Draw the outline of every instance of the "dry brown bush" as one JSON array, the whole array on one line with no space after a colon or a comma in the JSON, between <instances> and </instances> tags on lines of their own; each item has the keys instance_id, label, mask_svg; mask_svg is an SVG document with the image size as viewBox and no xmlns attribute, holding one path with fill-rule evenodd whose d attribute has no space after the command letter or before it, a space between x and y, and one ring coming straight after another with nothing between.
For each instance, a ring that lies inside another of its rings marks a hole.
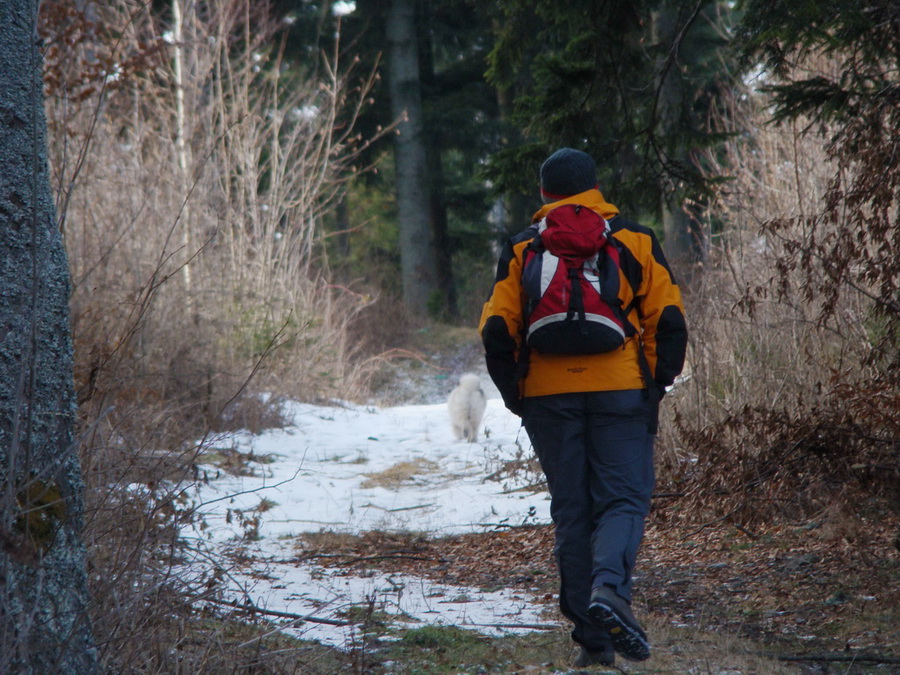
<instances>
[{"instance_id":1,"label":"dry brown bush","mask_svg":"<svg viewBox=\"0 0 900 675\"><path fill-rule=\"evenodd\" d=\"M730 105L730 128L745 129L727 145L725 162L716 168L732 177L712 209L720 228L714 235L709 261L687 298L691 337L686 381L677 387L668 406L661 477L671 492L687 494L697 515L721 514L742 522L780 517L801 518L841 502L867 509L873 499L896 506L898 478L897 446L900 441L900 392L885 355L885 320L863 279L849 277L825 290L815 282L829 277L832 262L813 251L817 243L847 236L840 223L822 216L834 208L834 177L853 175L828 140L834 130L800 121L771 125L764 98L755 95Z\"/></svg>"},{"instance_id":2,"label":"dry brown bush","mask_svg":"<svg viewBox=\"0 0 900 675\"><path fill-rule=\"evenodd\" d=\"M306 398L353 393L358 384L351 363L354 346L345 339L346 326L366 299L330 284L318 247L320 215L330 206L360 139L347 129L337 133L337 116L356 104L346 77L331 69L324 80L303 82L283 74L272 25L254 3L219 0L198 6L185 19L182 40L160 40L167 27L145 11L144 3L123 1L99 10L95 25L124 25L125 34L111 44L90 42L91 55L76 60L66 51L50 69L63 84L50 95L51 150L74 286L73 313L80 358L78 376L83 399L96 393L98 368L114 351L129 350L120 361L134 366L133 386L154 390L167 401L204 399L211 411L221 407L270 343L277 346L257 376L261 386L291 381L293 394ZM87 88L77 85L87 76L81 67L104 47L114 53L107 61L141 63L139 70L109 77L104 70ZM183 62L180 83L171 61ZM72 95L85 98L75 107Z\"/></svg>"},{"instance_id":3,"label":"dry brown bush","mask_svg":"<svg viewBox=\"0 0 900 675\"><path fill-rule=\"evenodd\" d=\"M215 592L215 578L187 579L172 572L185 543L178 541L178 527L193 515L185 497L197 457L219 431L243 427L256 431L279 423L281 395L308 400L355 396L364 385L367 369L355 361L357 348L349 327L370 299L331 283L320 243L319 223L352 173L365 142L352 127L372 82L345 69L336 50L321 60L321 71L298 77L282 63L276 26L263 3L241 0L167 3L165 11L137 0L95 3L55 0L42 3L49 145L60 223L70 260L81 457L87 484L87 529L96 630L106 666L113 672L221 672L235 668L244 655L222 641L220 617L194 615L190 596ZM259 662L259 640L245 657ZM287 657L284 673L297 667L297 658Z\"/></svg>"}]
</instances>

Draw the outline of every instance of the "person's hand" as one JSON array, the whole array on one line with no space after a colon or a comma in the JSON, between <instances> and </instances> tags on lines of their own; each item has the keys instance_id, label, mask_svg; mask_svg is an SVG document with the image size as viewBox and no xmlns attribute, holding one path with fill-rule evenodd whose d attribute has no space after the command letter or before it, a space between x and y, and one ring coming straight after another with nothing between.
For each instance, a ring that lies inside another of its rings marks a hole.
<instances>
[{"instance_id":1,"label":"person's hand","mask_svg":"<svg viewBox=\"0 0 900 675\"><path fill-rule=\"evenodd\" d=\"M524 410L524 404L522 398L508 399L504 397L504 402L505 406L509 411L518 416L522 417Z\"/></svg>"}]
</instances>

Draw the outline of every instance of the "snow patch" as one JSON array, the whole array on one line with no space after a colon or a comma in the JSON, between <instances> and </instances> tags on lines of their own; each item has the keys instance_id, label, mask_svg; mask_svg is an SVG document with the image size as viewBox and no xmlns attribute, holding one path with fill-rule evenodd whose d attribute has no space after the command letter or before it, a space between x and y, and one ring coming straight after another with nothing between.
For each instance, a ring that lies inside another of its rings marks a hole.
<instances>
[{"instance_id":1,"label":"snow patch","mask_svg":"<svg viewBox=\"0 0 900 675\"><path fill-rule=\"evenodd\" d=\"M496 530L515 525L550 523L547 491L519 490L535 477L512 473L504 481L490 480L507 463L531 454L530 442L517 417L507 412L499 398L489 400L477 443L454 440L445 404L409 405L386 408L346 405L333 408L293 402L286 411L292 425L256 436L243 432L229 439L229 450L250 458L240 475L231 475L214 465L200 465L201 480L192 496L199 517L182 535L193 540L195 552L204 552L189 568L199 570L206 558L240 545L244 564L220 574L227 599L277 612L339 622L349 608L367 605L408 624L442 624L474 628L487 633L528 630L554 625L543 615L546 606L518 590L490 592L436 583L415 577L375 573L360 578L298 560L292 544L297 535L324 531L357 534L373 530L420 533L437 536ZM338 646L349 645L359 628L353 625L335 625L313 621L285 625L288 633Z\"/></svg>"}]
</instances>

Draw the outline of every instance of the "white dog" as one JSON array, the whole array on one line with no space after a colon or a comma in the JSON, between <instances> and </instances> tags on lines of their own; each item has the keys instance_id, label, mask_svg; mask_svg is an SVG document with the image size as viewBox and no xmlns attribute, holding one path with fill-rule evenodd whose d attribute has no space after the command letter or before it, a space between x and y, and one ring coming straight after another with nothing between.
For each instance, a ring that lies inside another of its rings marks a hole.
<instances>
[{"instance_id":1,"label":"white dog","mask_svg":"<svg viewBox=\"0 0 900 675\"><path fill-rule=\"evenodd\" d=\"M479 376L471 373L466 373L460 377L460 383L451 393L448 400L448 410L454 435L459 440L464 439L470 442L476 441L480 424L486 408L486 397L481 388Z\"/></svg>"}]
</instances>

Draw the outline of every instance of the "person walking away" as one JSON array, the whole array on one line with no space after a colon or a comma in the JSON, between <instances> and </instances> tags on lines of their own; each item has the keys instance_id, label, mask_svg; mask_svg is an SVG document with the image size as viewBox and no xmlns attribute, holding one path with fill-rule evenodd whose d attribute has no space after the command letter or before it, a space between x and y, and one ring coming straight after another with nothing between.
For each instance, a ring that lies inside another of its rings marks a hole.
<instances>
[{"instance_id":1,"label":"person walking away","mask_svg":"<svg viewBox=\"0 0 900 675\"><path fill-rule=\"evenodd\" d=\"M555 534L555 555L561 580L559 602L562 613L574 624L571 636L580 649L574 665L613 664L615 653L635 662L649 658L650 646L645 632L631 611L632 575L654 484L653 450L660 398L683 368L687 342L687 330L680 291L653 231L623 218L600 192L593 157L576 149L562 148L546 158L539 171L542 206L534 215L531 226L507 241L498 260L496 278L479 323L488 372L502 395L506 408L521 417L548 483ZM555 241L583 240L585 232L598 250L585 260L585 252L553 251ZM540 311L555 285L560 286L563 310ZM603 299L612 309L605 318L586 307Z\"/></svg>"}]
</instances>

